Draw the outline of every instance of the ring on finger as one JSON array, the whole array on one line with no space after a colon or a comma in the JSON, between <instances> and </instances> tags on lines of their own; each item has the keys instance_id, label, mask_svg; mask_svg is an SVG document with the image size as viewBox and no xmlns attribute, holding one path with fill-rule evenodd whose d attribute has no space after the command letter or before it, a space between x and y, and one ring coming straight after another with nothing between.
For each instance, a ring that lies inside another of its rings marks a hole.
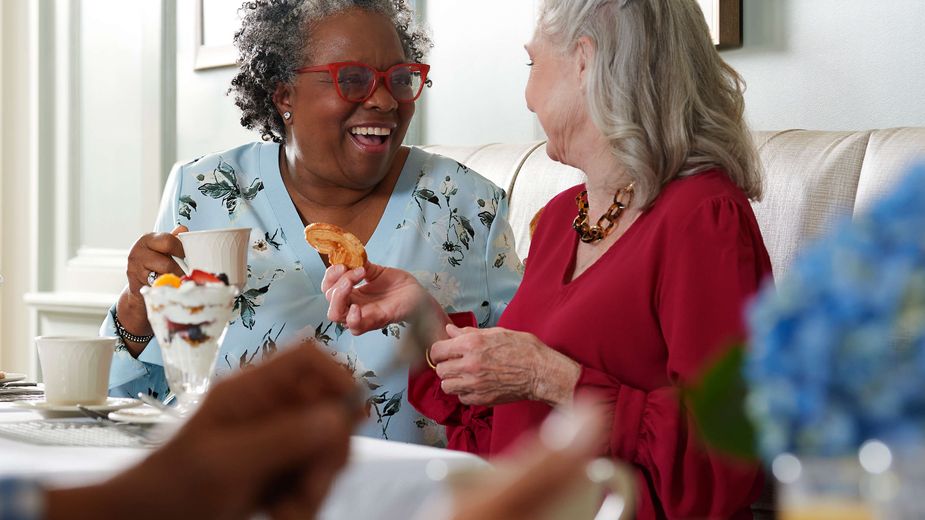
<instances>
[{"instance_id":1,"label":"ring on finger","mask_svg":"<svg viewBox=\"0 0 925 520\"><path fill-rule=\"evenodd\" d=\"M157 277L158 276L156 272L152 271L148 274L147 280L147 284L150 286L153 284Z\"/></svg>"}]
</instances>

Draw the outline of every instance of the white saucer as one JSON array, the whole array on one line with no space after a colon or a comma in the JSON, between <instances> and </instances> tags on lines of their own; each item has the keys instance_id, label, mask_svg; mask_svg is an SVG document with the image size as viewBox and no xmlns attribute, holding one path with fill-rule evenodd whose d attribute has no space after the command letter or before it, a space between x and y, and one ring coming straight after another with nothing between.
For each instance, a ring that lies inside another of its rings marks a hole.
<instances>
[{"instance_id":1,"label":"white saucer","mask_svg":"<svg viewBox=\"0 0 925 520\"><path fill-rule=\"evenodd\" d=\"M115 421L142 424L147 424L170 423L176 422L178 418L162 412L156 408L146 405L110 412L108 416L109 419Z\"/></svg>"},{"instance_id":2,"label":"white saucer","mask_svg":"<svg viewBox=\"0 0 925 520\"><path fill-rule=\"evenodd\" d=\"M6 373L6 377L0 379L0 384L10 383L23 380L27 377L25 374L15 373Z\"/></svg>"},{"instance_id":3,"label":"white saucer","mask_svg":"<svg viewBox=\"0 0 925 520\"><path fill-rule=\"evenodd\" d=\"M51 404L44 400L37 400L35 401L16 401L12 404L18 407L32 410L37 412L44 416L50 417L83 416L83 414L77 407L77 405L65 405ZM105 403L97 405L85 405L86 408L97 412L106 413L126 408L135 407L142 404L140 400L127 398L118 398L108 397Z\"/></svg>"}]
</instances>

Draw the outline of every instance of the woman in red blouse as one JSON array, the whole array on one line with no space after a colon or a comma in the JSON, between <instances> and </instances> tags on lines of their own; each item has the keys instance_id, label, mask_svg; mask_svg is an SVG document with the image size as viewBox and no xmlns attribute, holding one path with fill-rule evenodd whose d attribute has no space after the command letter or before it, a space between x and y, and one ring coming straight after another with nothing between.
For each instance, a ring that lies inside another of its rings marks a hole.
<instances>
[{"instance_id":1,"label":"woman in red blouse","mask_svg":"<svg viewBox=\"0 0 925 520\"><path fill-rule=\"evenodd\" d=\"M426 300L441 320L428 356L435 367L414 371L409 382L409 400L423 413L446 425L450 447L491 455L505 452L522 433L535 428L553 408L586 393L603 402L610 418L609 442L601 451L635 466L641 491L637 518L751 518L749 507L763 483L758 466L735 464L704 448L678 398L678 385L695 381L707 362L745 334L742 307L772 270L749 200L762 195L756 155L743 118L742 79L717 55L696 0L545 0L533 40L526 46L532 68L526 91L527 106L536 113L549 139L547 151L552 159L582 169L588 180L552 198L538 219L523 283L495 328L460 327L431 299ZM340 265L329 268L323 287L330 302L329 316L359 333L410 317L417 298L430 298L409 274L369 263L349 273Z\"/></svg>"}]
</instances>

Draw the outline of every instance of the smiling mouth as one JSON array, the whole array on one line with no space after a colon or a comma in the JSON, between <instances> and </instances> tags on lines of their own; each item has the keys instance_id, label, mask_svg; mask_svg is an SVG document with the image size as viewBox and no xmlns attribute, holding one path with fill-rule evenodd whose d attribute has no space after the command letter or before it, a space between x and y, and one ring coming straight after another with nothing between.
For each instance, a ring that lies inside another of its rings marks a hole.
<instances>
[{"instance_id":1,"label":"smiling mouth","mask_svg":"<svg viewBox=\"0 0 925 520\"><path fill-rule=\"evenodd\" d=\"M375 127L354 127L349 129L350 134L359 144L369 147L378 147L384 145L389 139L392 132L391 128Z\"/></svg>"}]
</instances>

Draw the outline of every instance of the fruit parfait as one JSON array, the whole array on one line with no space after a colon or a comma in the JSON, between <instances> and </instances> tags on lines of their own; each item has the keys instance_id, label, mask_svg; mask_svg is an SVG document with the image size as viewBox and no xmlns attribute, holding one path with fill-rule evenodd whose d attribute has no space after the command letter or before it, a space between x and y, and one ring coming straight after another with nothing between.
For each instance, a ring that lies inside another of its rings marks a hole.
<instances>
[{"instance_id":1,"label":"fruit parfait","mask_svg":"<svg viewBox=\"0 0 925 520\"><path fill-rule=\"evenodd\" d=\"M164 274L157 278L152 285L140 289L145 301L148 318L160 347L167 381L172 391L177 394L179 411L186 413L192 411L209 388L221 344L230 319L238 289L229 285L226 277L194 269L191 274L181 278L171 274Z\"/></svg>"}]
</instances>

